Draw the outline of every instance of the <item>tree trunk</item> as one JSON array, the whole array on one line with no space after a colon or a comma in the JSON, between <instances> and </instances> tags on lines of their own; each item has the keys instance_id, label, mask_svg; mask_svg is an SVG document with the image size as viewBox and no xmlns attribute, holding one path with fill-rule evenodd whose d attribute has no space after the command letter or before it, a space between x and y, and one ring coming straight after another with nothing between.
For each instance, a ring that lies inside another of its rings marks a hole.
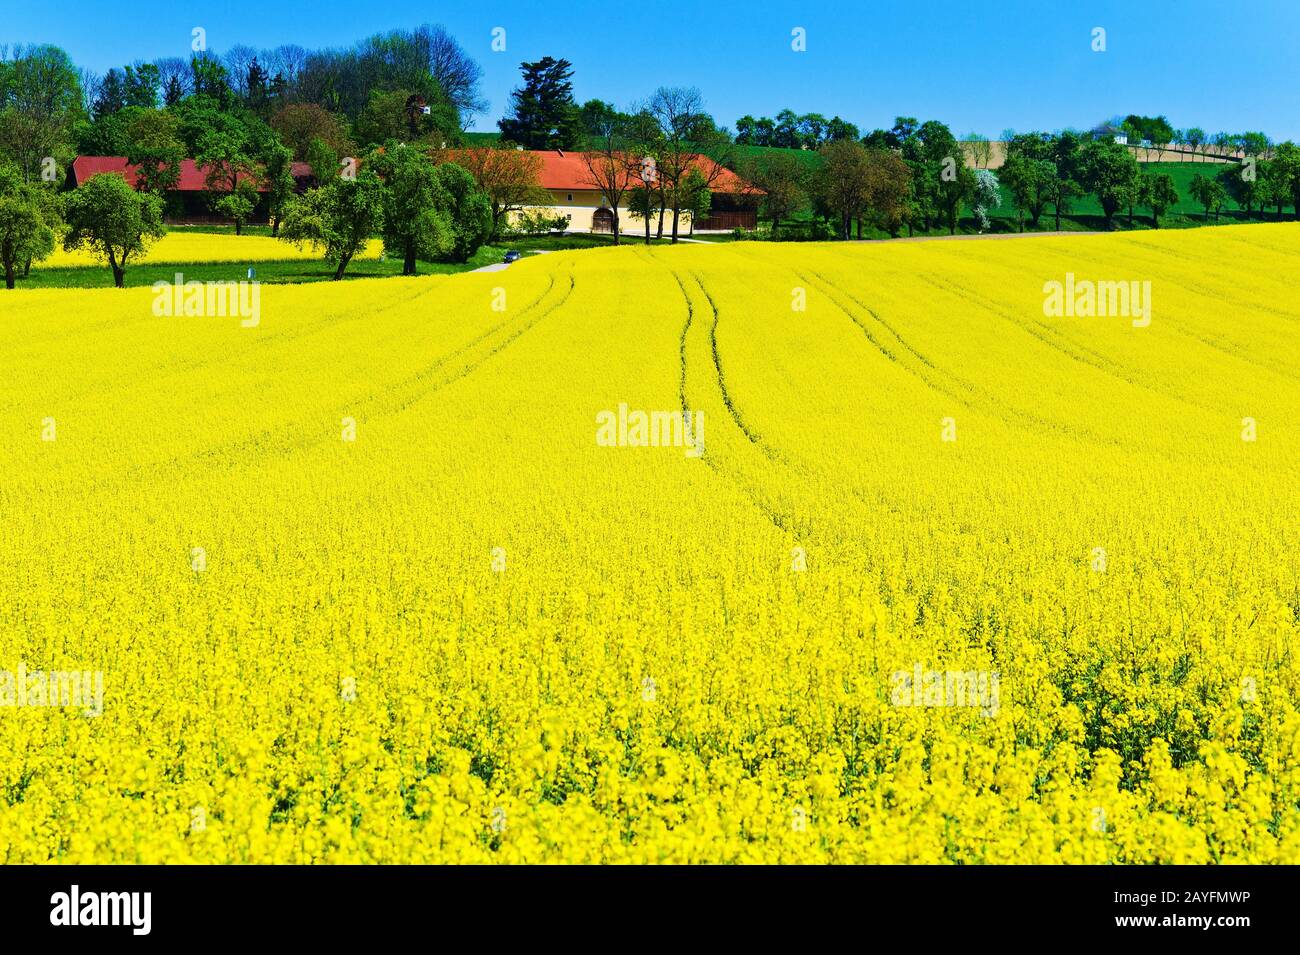
<instances>
[{"instance_id":1,"label":"tree trunk","mask_svg":"<svg viewBox=\"0 0 1300 955\"><path fill-rule=\"evenodd\" d=\"M236 219L234 223L236 231L236 235L239 236L242 234L242 229L240 220Z\"/></svg>"},{"instance_id":2,"label":"tree trunk","mask_svg":"<svg viewBox=\"0 0 1300 955\"><path fill-rule=\"evenodd\" d=\"M657 228L656 237L658 239L662 239L663 235L665 217L666 209L666 205L661 204L659 208L658 224Z\"/></svg>"},{"instance_id":3,"label":"tree trunk","mask_svg":"<svg viewBox=\"0 0 1300 955\"><path fill-rule=\"evenodd\" d=\"M1061 230L1061 211L1058 204L1055 208L1055 231L1060 232Z\"/></svg>"},{"instance_id":4,"label":"tree trunk","mask_svg":"<svg viewBox=\"0 0 1300 955\"><path fill-rule=\"evenodd\" d=\"M11 290L15 288L15 275L14 264L11 259L6 259L4 264L5 266L5 288Z\"/></svg>"},{"instance_id":5,"label":"tree trunk","mask_svg":"<svg viewBox=\"0 0 1300 955\"><path fill-rule=\"evenodd\" d=\"M120 288L124 288L124 276L125 268L113 264L112 269L114 279L115 287Z\"/></svg>"},{"instance_id":6,"label":"tree trunk","mask_svg":"<svg viewBox=\"0 0 1300 955\"><path fill-rule=\"evenodd\" d=\"M671 235L671 243L676 244L679 236L679 223L680 209L678 205L674 204L672 212Z\"/></svg>"},{"instance_id":7,"label":"tree trunk","mask_svg":"<svg viewBox=\"0 0 1300 955\"><path fill-rule=\"evenodd\" d=\"M278 237L278 231L280 223L280 217L277 215L274 220L272 227L272 237Z\"/></svg>"},{"instance_id":8,"label":"tree trunk","mask_svg":"<svg viewBox=\"0 0 1300 955\"><path fill-rule=\"evenodd\" d=\"M32 259L29 255L24 261L24 264L21 278L26 279L30 277L30 271L32 263Z\"/></svg>"},{"instance_id":9,"label":"tree trunk","mask_svg":"<svg viewBox=\"0 0 1300 955\"><path fill-rule=\"evenodd\" d=\"M616 246L620 244L620 223L617 211L617 205L615 202L613 212L613 244Z\"/></svg>"},{"instance_id":10,"label":"tree trunk","mask_svg":"<svg viewBox=\"0 0 1300 955\"><path fill-rule=\"evenodd\" d=\"M651 243L651 213L647 211L647 215L645 221L645 243L648 247Z\"/></svg>"},{"instance_id":11,"label":"tree trunk","mask_svg":"<svg viewBox=\"0 0 1300 955\"><path fill-rule=\"evenodd\" d=\"M351 255L346 255L341 257L335 273L333 277L334 282L340 280L343 276L346 268L350 261Z\"/></svg>"},{"instance_id":12,"label":"tree trunk","mask_svg":"<svg viewBox=\"0 0 1300 955\"><path fill-rule=\"evenodd\" d=\"M408 241L406 245L403 266L403 275L410 276L416 274L416 251L414 241Z\"/></svg>"}]
</instances>

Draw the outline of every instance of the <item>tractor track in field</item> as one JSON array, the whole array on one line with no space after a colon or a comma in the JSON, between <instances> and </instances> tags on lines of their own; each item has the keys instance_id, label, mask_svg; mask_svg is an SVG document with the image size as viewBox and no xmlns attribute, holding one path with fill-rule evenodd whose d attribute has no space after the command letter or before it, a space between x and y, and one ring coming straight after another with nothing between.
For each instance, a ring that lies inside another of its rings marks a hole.
<instances>
[{"instance_id":1,"label":"tractor track in field","mask_svg":"<svg viewBox=\"0 0 1300 955\"><path fill-rule=\"evenodd\" d=\"M780 452L765 441L760 434L748 425L728 390L718 345L717 332L720 322L720 311L715 301L697 272L691 271L691 276L708 303L713 315L713 320L709 329L709 342L717 383L723 402L734 422L748 440L773 462L789 465L789 461Z\"/></svg>"},{"instance_id":2,"label":"tractor track in field","mask_svg":"<svg viewBox=\"0 0 1300 955\"><path fill-rule=\"evenodd\" d=\"M1269 303L1261 296L1252 299L1244 307L1240 300L1228 296L1195 281L1190 281L1184 278L1177 283L1183 290L1235 310L1248 309L1292 323L1300 321L1300 316L1284 311ZM1293 369L1281 364L1271 364L1248 355L1238 347L1226 346L1177 322L1163 323L1175 332L1193 339L1221 354L1228 356L1256 368L1293 380L1300 380L1300 375ZM1199 264L1196 259L1174 250L1156 246L1145 246L1140 251L1147 254L1160 256L1193 266ZM1237 239L1236 244L1246 245Z\"/></svg>"},{"instance_id":3,"label":"tractor track in field","mask_svg":"<svg viewBox=\"0 0 1300 955\"><path fill-rule=\"evenodd\" d=\"M1135 377L1125 368L1098 351L1076 342L1064 340L1059 332L1042 322L1028 322L1021 319L1004 306L974 290L928 273L918 273L917 278L958 298L974 302L984 309L1022 330L1053 350L1080 364L1140 390L1149 392L1213 414L1221 413L1221 409L1215 409L1203 403L1176 393L1155 388Z\"/></svg>"},{"instance_id":4,"label":"tractor track in field","mask_svg":"<svg viewBox=\"0 0 1300 955\"><path fill-rule=\"evenodd\" d=\"M1131 250L1135 254L1144 253L1169 259L1194 267L1200 267L1200 260L1183 252L1155 245L1145 245ZM1183 289L1192 291L1210 300L1224 303L1234 308L1240 307L1240 302L1226 296L1221 292L1184 277L1180 277L1178 283ZM1266 301L1251 301L1251 307L1257 310L1293 323L1300 321L1300 316L1280 309ZM1236 244L1243 244L1239 238Z\"/></svg>"},{"instance_id":5,"label":"tractor track in field","mask_svg":"<svg viewBox=\"0 0 1300 955\"><path fill-rule=\"evenodd\" d=\"M812 540L824 536L824 531L818 529L819 517L796 518L794 514L780 511L768 503L763 495L751 488L735 474L723 468L711 459L706 445L704 460L717 473L742 492L750 501L776 528L801 540ZM694 304L684 282L676 272L670 269L685 301L688 313L679 341L681 372L679 382L679 396L684 414L689 409L685 391L686 369L686 340L694 319ZM806 480L811 473L806 466L797 465L786 457L764 443L761 437L743 427L743 421L735 421L745 435L761 450L770 461L795 474L794 480ZM719 319L719 309L697 274L692 271L691 275L713 314L714 320L709 329L710 352L714 359L717 384L725 402L725 389L716 342L716 330ZM869 512L880 508L880 502L863 489L850 483L844 483L844 490ZM654 261L647 254L646 261Z\"/></svg>"},{"instance_id":6,"label":"tractor track in field","mask_svg":"<svg viewBox=\"0 0 1300 955\"><path fill-rule=\"evenodd\" d=\"M798 280L814 287L819 284L831 303L859 328L872 346L884 357L918 379L929 389L955 401L964 407L1028 429L1045 429L1073 437L1083 437L1102 444L1119 445L1117 439L1107 439L1079 427L1065 424L1004 403L965 379L936 365L904 338L893 325L882 318L877 311L818 272L810 273L815 282L794 268L786 266ZM902 358L878 339L857 315L835 298L842 296L867 313L889 333L902 349L924 367L920 368ZM933 376L945 376L969 394L965 395L937 380ZM749 252L742 252L747 259L769 266L762 258Z\"/></svg>"},{"instance_id":7,"label":"tractor track in field","mask_svg":"<svg viewBox=\"0 0 1300 955\"><path fill-rule=\"evenodd\" d=\"M1139 388L1169 397L1205 411L1217 411L1201 403L1173 392L1154 389L1132 377L1125 368L1103 354L1080 343L1054 340L1051 336L1056 331L1037 323L1049 334L1044 334L1016 318L985 296L957 283L945 283L932 275L918 272L917 277L960 298L976 300L985 309L1016 325L1048 346L1072 359ZM1036 425L1078 434L1086 434L1090 439L1112 444L1118 443L1086 432L1077 427L1067 427L1024 410L1011 408L992 399L994 406L1006 408L1013 414ZM1175 329L1200 341L1208 347L1252 365L1289 378L1295 377L1292 373L1254 360L1239 352L1227 349L1190 331L1171 325ZM1141 251L1194 264L1195 260L1185 254L1155 246L1142 246ZM1184 282L1182 286L1215 301L1237 306L1236 302L1202 286ZM1068 266L1075 256L1059 247L1044 246L1044 251L1059 258ZM1258 305L1259 310L1292 321L1298 318L1269 305ZM962 381L956 375L953 380Z\"/></svg>"},{"instance_id":8,"label":"tractor track in field","mask_svg":"<svg viewBox=\"0 0 1300 955\"><path fill-rule=\"evenodd\" d=\"M862 333L867 340L883 357L919 379L929 388L969 408L974 408L970 401L951 388L933 379L929 372L946 375L968 390L973 390L969 384L958 377L936 367L928 358L906 341L896 329L862 301L837 286L823 275L816 272L806 274L793 267L788 267L790 272L802 283L820 288L834 307L847 317ZM928 371L916 369L910 362L904 360L874 334L867 324L837 300L835 296L843 296L865 311L889 333L902 349L914 357ZM759 261L758 257L748 256L755 261Z\"/></svg>"},{"instance_id":9,"label":"tractor track in field","mask_svg":"<svg viewBox=\"0 0 1300 955\"><path fill-rule=\"evenodd\" d=\"M1126 261L1132 262L1143 255L1156 256L1195 268L1201 267L1201 260L1182 252L1156 245L1135 245L1126 250ZM1220 290L1201 284L1194 279L1180 276L1177 283L1182 289L1195 293L1211 301L1222 303L1234 309L1243 307L1238 299L1230 298ZM1300 315L1280 309L1265 299L1256 298L1249 301L1249 307L1256 311L1271 315L1291 323L1300 322ZM1047 249L1052 254L1062 260L1067 267L1073 266L1078 258L1059 249ZM1226 240L1249 249L1254 247L1236 237Z\"/></svg>"},{"instance_id":10,"label":"tractor track in field","mask_svg":"<svg viewBox=\"0 0 1300 955\"><path fill-rule=\"evenodd\" d=\"M280 454L302 451L331 439L321 434L305 434L295 422L277 429L243 437L217 446L137 467L124 474L123 478L133 477L150 471L165 470L187 461L224 458L240 452L260 450L263 455L274 452ZM561 299L479 359L426 391L391 408L381 408L363 417L360 412L367 404L381 402L384 396L382 391L337 405L329 414L334 417L349 413L361 423L383 415L399 413L448 384L467 376L488 359L499 352L565 301L574 287L571 275L569 287ZM386 391L408 388L426 379L439 368L478 345L508 325L537 308L556 286L553 275L545 290L517 314L494 325L463 345L437 359L420 371L390 386ZM297 433L297 440L283 441Z\"/></svg>"},{"instance_id":11,"label":"tractor track in field","mask_svg":"<svg viewBox=\"0 0 1300 955\"><path fill-rule=\"evenodd\" d=\"M769 504L764 495L752 488L734 473L724 468L709 456L707 443L703 460L718 474L740 490L774 527L802 541L811 541L825 536L825 531L818 528L822 518L815 516L798 517L790 512L784 512ZM685 391L686 371L686 340L694 319L694 304L684 282L677 273L672 271L687 306L687 316L679 341L681 369L679 395L684 415L689 409ZM817 472L806 465L798 465L760 439L755 441L751 432L742 431L763 452L770 462L792 473L792 480L805 481ZM869 512L880 508L880 502L863 489L851 483L845 483L843 487L847 494ZM710 350L716 361L716 329L718 314L716 303L696 274L691 274L714 315L714 321L710 328ZM723 381L718 377L719 392L723 392Z\"/></svg>"},{"instance_id":12,"label":"tractor track in field","mask_svg":"<svg viewBox=\"0 0 1300 955\"><path fill-rule=\"evenodd\" d=\"M715 371L715 376L723 403L734 422L747 439L771 459L777 460L776 452L765 443L760 435L749 426L735 404L727 387L717 340L717 330L720 320L719 309L696 271L690 270L689 275L709 304L713 317L709 330L709 343ZM690 314L688 318L688 328L693 315L693 305L678 272L666 266L661 266L667 269L677 282L687 303ZM682 343L683 383L685 371L684 364L685 334L687 329L683 329ZM648 253L638 250L638 254L650 263L656 261Z\"/></svg>"},{"instance_id":13,"label":"tractor track in field","mask_svg":"<svg viewBox=\"0 0 1300 955\"><path fill-rule=\"evenodd\" d=\"M964 407L1030 430L1048 430L1075 437L1084 437L1097 443L1118 445L1117 441L1100 436L1076 426L1071 426L1008 404L961 377L936 365L909 343L871 307L851 293L840 288L820 273L811 272L812 281L796 271L800 279L811 284L820 284L831 303L849 318L885 356L916 377L932 390L959 403ZM868 314L891 334L905 350L925 367L919 369L887 352L871 334L862 320L835 298L840 295ZM933 379L939 376L946 377L962 389L965 393Z\"/></svg>"},{"instance_id":14,"label":"tractor track in field","mask_svg":"<svg viewBox=\"0 0 1300 955\"><path fill-rule=\"evenodd\" d=\"M687 365L686 348L688 335L693 322L694 314L694 307L679 275L675 272L670 272L682 295L687 307L687 316L683 325L679 341L679 364L680 368L678 394L680 407L684 416L690 413L686 395Z\"/></svg>"},{"instance_id":15,"label":"tractor track in field","mask_svg":"<svg viewBox=\"0 0 1300 955\"><path fill-rule=\"evenodd\" d=\"M707 440L700 458L713 472L739 490L750 502L773 526L784 533L789 533L794 522L792 517L777 510L733 473L726 470L710 453ZM668 269L679 289L686 307L687 313L679 339L679 400L684 418L690 415L689 403L686 392L687 372L687 339L695 318L695 307L684 282L676 271ZM696 276L692 275L703 294L703 288ZM716 311L710 299L710 307L714 310L716 322Z\"/></svg>"},{"instance_id":16,"label":"tractor track in field","mask_svg":"<svg viewBox=\"0 0 1300 955\"><path fill-rule=\"evenodd\" d=\"M541 311L528 323L512 332L490 350L455 374L441 381L426 391L401 404L390 413L403 411L444 387L469 376L490 359L505 350L519 338L565 304L573 292L576 284L574 274L568 273L568 287L564 290L559 299ZM520 314L524 314L536 307L555 286L554 276L546 292ZM481 341L486 335L476 340Z\"/></svg>"},{"instance_id":17,"label":"tractor track in field","mask_svg":"<svg viewBox=\"0 0 1300 955\"><path fill-rule=\"evenodd\" d=\"M153 381L220 366L260 349L296 343L303 339L352 323L372 320L377 316L409 306L437 290L436 285L431 285L369 312L359 310L327 314L311 324L275 331L266 331L261 326L254 332L241 336L241 348L215 356L178 363L160 362L148 367L134 370L131 374L147 376ZM85 389L63 396L68 401L80 400L115 390L116 385L109 383L99 386ZM111 321L94 325L97 329L111 327L114 323ZM140 318L139 322L160 321L151 314L146 318ZM233 322L239 319L232 315L229 320Z\"/></svg>"}]
</instances>

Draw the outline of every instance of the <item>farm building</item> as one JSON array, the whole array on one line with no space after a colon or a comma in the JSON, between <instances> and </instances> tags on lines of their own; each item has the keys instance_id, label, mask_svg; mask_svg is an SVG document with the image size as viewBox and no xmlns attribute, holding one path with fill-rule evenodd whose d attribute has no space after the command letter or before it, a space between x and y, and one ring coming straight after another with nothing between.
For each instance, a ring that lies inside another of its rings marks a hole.
<instances>
[{"instance_id":1,"label":"farm building","mask_svg":"<svg viewBox=\"0 0 1300 955\"><path fill-rule=\"evenodd\" d=\"M582 152L535 151L540 160L539 182L552 198L551 204L529 210L570 216L569 230L580 232L613 232L613 212L601 191L593 183ZM694 224L694 231L729 231L735 227L755 228L757 195L753 187L731 171L722 168L712 183L710 216ZM183 162L177 188L168 192L166 218L170 223L207 223L227 221L212 211L214 196L207 183L207 169L186 158ZM120 174L134 187L137 176L125 157L80 156L73 162L69 175L69 185L74 187L96 173L110 172ZM301 192L314 182L310 165L295 161L291 169ZM633 219L627 207L619 207L620 230L631 233L644 224ZM259 202L251 222L267 222L266 202ZM682 212L681 230L691 231L691 214ZM710 163L698 156L694 162L707 176ZM258 192L266 193L265 187L258 183ZM454 161L456 153L451 150L447 156ZM628 174L633 182L639 182L633 173Z\"/></svg>"},{"instance_id":2,"label":"farm building","mask_svg":"<svg viewBox=\"0 0 1300 955\"><path fill-rule=\"evenodd\" d=\"M613 232L614 213L611 204L589 169L584 153L575 151L546 150L528 152L538 159L538 184L551 196L548 204L527 206L526 213L569 217L568 230L576 232ZM728 169L720 169L715 176L712 161L697 155L691 162L706 178L712 175L710 216L695 224L695 231L729 231L737 227L754 228L759 195L756 189ZM621 232L632 233L644 228L644 222L633 218L627 205L631 199L631 186L641 185L641 171L634 168L626 174L627 192L622 195L618 215ZM449 150L439 155L442 161L460 162L470 168L477 164L469 152L491 147L478 147L473 150ZM678 228L685 233L691 230L691 215L683 210Z\"/></svg>"},{"instance_id":3,"label":"farm building","mask_svg":"<svg viewBox=\"0 0 1300 955\"><path fill-rule=\"evenodd\" d=\"M540 184L554 199L544 211L571 216L569 230L581 232L613 232L613 212L601 190L595 186L582 152L536 151L541 160ZM728 231L739 226L753 229L756 225L757 198L752 187L730 170L722 169L711 186L712 206L710 216L694 224L694 231ZM634 232L645 227L641 220L634 220L626 206L619 209L620 231ZM682 213L681 229L688 232L691 226L689 213ZM698 156L694 164L707 175L708 161Z\"/></svg>"},{"instance_id":4,"label":"farm building","mask_svg":"<svg viewBox=\"0 0 1300 955\"><path fill-rule=\"evenodd\" d=\"M212 211L211 203L215 198L207 183L208 167L199 167L189 158L181 163L180 177L176 188L167 193L166 218L169 223L210 223L228 221ZM136 186L136 171L123 156L80 156L74 160L69 173L69 185L74 188L95 174L108 172L122 175L131 186ZM301 192L313 181L311 167L305 163L294 162L292 172ZM268 217L266 203L264 197L256 207L251 221L265 223ZM267 190L263 184L257 183L257 191L264 194Z\"/></svg>"}]
</instances>

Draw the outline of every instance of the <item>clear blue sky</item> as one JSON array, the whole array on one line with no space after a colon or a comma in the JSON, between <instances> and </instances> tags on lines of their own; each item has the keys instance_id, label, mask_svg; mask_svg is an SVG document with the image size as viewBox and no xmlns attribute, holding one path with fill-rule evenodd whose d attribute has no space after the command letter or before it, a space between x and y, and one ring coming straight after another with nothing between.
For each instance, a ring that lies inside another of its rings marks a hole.
<instances>
[{"instance_id":1,"label":"clear blue sky","mask_svg":"<svg viewBox=\"0 0 1300 955\"><path fill-rule=\"evenodd\" d=\"M65 48L79 64L95 69L169 55L189 56L190 28L202 25L215 52L240 42L258 48L293 43L306 47L339 46L381 30L436 22L445 25L485 69L483 91L491 106L473 128L493 129L517 80L519 62L549 54L574 62L576 98L601 97L623 107L661 85L698 85L716 119L729 127L744 113L770 116L782 108L842 115L867 130L903 114L946 121L956 133L1088 126L1116 113L1165 113L1176 128L1198 125L1212 132L1260 129L1277 138L1300 138L1300 0L1095 0L1009 0L1000 4L959 3L948 0L878 0L681 4L628 0L452 2L307 0L293 4L242 0L96 2L70 0L54 5L6 0L0 42L52 42ZM807 52L791 51L791 29L807 30ZM507 51L491 52L491 30L505 27ZM1107 51L1092 52L1092 28L1106 28Z\"/></svg>"}]
</instances>

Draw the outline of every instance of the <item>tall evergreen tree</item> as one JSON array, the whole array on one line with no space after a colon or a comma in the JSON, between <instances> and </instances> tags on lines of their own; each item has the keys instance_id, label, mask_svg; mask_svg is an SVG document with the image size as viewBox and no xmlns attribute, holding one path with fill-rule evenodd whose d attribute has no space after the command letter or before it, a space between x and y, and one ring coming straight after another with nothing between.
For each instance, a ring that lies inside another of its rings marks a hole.
<instances>
[{"instance_id":1,"label":"tall evergreen tree","mask_svg":"<svg viewBox=\"0 0 1300 955\"><path fill-rule=\"evenodd\" d=\"M520 64L524 84L511 93L512 115L498 122L503 139L531 149L576 149L582 145L583 131L581 114L573 96L571 78L573 74L572 65L569 61L548 56L536 62Z\"/></svg>"},{"instance_id":2,"label":"tall evergreen tree","mask_svg":"<svg viewBox=\"0 0 1300 955\"><path fill-rule=\"evenodd\" d=\"M99 93L93 104L93 111L96 119L115 114L126 106L126 88L121 73L115 68L110 68L104 76Z\"/></svg>"},{"instance_id":3,"label":"tall evergreen tree","mask_svg":"<svg viewBox=\"0 0 1300 955\"><path fill-rule=\"evenodd\" d=\"M256 112L264 112L268 101L268 75L266 71L260 64L255 55L248 68L246 77L247 101L249 108Z\"/></svg>"},{"instance_id":4,"label":"tall evergreen tree","mask_svg":"<svg viewBox=\"0 0 1300 955\"><path fill-rule=\"evenodd\" d=\"M166 107L172 107L179 103L184 97L185 93L182 85L178 77L174 75L167 78L163 91L164 103Z\"/></svg>"}]
</instances>

